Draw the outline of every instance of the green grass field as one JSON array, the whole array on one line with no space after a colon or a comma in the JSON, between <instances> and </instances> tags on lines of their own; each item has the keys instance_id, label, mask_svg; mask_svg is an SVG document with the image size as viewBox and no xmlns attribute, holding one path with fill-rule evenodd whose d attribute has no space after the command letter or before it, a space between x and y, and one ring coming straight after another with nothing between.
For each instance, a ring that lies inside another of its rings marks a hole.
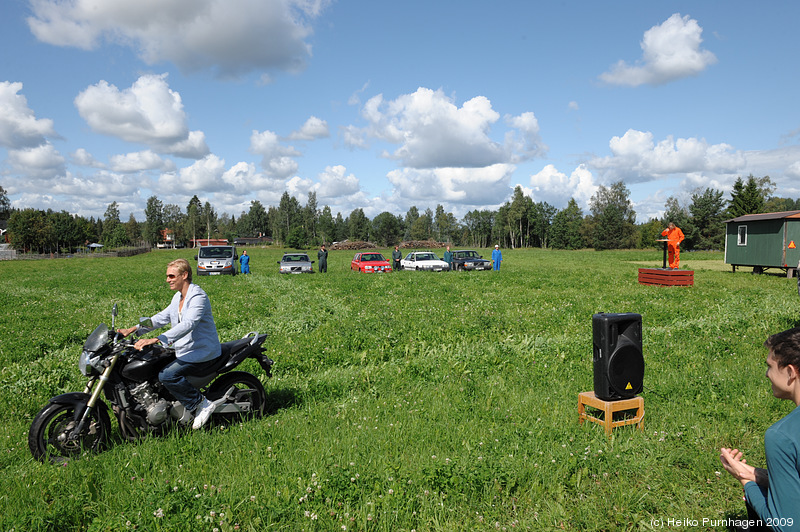
<instances>
[{"instance_id":1,"label":"green grass field","mask_svg":"<svg viewBox=\"0 0 800 532\"><path fill-rule=\"evenodd\" d=\"M741 488L719 466L718 447L734 445L746 451L749 463L763 465L763 430L793 408L773 398L764 375L764 341L769 334L800 324L797 284L781 275L732 274L719 253L682 253L682 266L696 270L694 287L651 287L637 284L637 267L661 265L661 251L595 251L505 250L501 272L357 274L349 271L350 252L331 252L328 274L282 276L276 273L280 250L250 248L252 276L195 278L209 294L223 342L255 330L269 333L267 354L275 361L274 378L266 382L269 415L259 420L196 432L178 431L137 444L117 443L107 452L60 467L34 462L27 448L27 430L33 417L52 395L83 389L76 362L84 339L99 322L109 323L112 304L119 303L118 326L126 326L165 307L171 295L163 276L168 260L192 257L192 250L160 251L136 257L0 262L0 439L0 530L221 530L427 531L434 530L651 530L687 528L725 530L717 521L744 516ZM646 414L643 433L632 427L616 428L609 439L598 424L578 424L577 395L592 388L592 314L600 312L636 312L643 316ZM265 378L252 360L244 367Z\"/></svg>"}]
</instances>

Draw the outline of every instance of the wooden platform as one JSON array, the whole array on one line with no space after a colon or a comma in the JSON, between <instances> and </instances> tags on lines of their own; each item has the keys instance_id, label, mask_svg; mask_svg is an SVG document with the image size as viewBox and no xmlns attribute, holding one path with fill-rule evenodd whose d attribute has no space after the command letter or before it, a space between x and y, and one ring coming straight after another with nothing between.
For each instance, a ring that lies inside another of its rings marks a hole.
<instances>
[{"instance_id":1,"label":"wooden platform","mask_svg":"<svg viewBox=\"0 0 800 532\"><path fill-rule=\"evenodd\" d=\"M672 270L668 268L638 268L638 283L648 285L677 286L693 286L694 282L694 270Z\"/></svg>"},{"instance_id":2,"label":"wooden platform","mask_svg":"<svg viewBox=\"0 0 800 532\"><path fill-rule=\"evenodd\" d=\"M605 401L597 398L593 391L579 393L578 409L580 425L587 420L598 424L604 427L606 434L610 436L613 428L631 425L636 425L639 430L643 430L644 406L643 398L639 395L632 398L613 401ZM586 412L586 406L596 409L597 413ZM621 419L614 419L614 413L622 414ZM602 411L603 417L598 416Z\"/></svg>"}]
</instances>

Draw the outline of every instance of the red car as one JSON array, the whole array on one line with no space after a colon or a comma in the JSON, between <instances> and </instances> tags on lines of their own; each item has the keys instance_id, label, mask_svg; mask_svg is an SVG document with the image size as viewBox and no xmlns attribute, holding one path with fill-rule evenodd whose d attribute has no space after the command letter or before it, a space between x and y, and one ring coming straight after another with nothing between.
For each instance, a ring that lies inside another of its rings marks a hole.
<instances>
[{"instance_id":1,"label":"red car","mask_svg":"<svg viewBox=\"0 0 800 532\"><path fill-rule=\"evenodd\" d=\"M381 253L373 252L364 252L362 253L357 253L351 262L351 270L367 273L382 272L391 272L392 270L390 264Z\"/></svg>"}]
</instances>

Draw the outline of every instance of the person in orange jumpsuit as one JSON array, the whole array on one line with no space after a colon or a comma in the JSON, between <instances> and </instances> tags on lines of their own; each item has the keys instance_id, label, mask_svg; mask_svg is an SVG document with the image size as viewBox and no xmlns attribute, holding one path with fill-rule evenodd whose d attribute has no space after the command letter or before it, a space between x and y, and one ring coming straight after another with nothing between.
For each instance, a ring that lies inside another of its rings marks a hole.
<instances>
[{"instance_id":1,"label":"person in orange jumpsuit","mask_svg":"<svg viewBox=\"0 0 800 532\"><path fill-rule=\"evenodd\" d=\"M668 257L669 265L670 269L679 269L679 264L680 252L679 245L685 239L684 234L681 229L676 226L673 222L670 222L667 229L662 231L661 235L667 237Z\"/></svg>"}]
</instances>

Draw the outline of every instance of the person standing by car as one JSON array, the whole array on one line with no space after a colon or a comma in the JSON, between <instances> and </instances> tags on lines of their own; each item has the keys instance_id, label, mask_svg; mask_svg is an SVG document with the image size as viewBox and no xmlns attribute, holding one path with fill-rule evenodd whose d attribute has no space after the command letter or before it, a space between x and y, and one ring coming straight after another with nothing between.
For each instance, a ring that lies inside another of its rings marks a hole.
<instances>
[{"instance_id":1,"label":"person standing by car","mask_svg":"<svg viewBox=\"0 0 800 532\"><path fill-rule=\"evenodd\" d=\"M453 254L450 249L450 245L447 245L446 250L443 256L443 260L447 263L450 271L452 271Z\"/></svg>"},{"instance_id":2,"label":"person standing by car","mask_svg":"<svg viewBox=\"0 0 800 532\"><path fill-rule=\"evenodd\" d=\"M318 271L321 273L327 273L327 262L328 252L324 244L323 244L318 252Z\"/></svg>"},{"instance_id":3,"label":"person standing by car","mask_svg":"<svg viewBox=\"0 0 800 532\"><path fill-rule=\"evenodd\" d=\"M398 246L395 246L392 253L393 267L393 271L398 271L402 268L400 262L402 258L402 254L399 250Z\"/></svg>"},{"instance_id":4,"label":"person standing by car","mask_svg":"<svg viewBox=\"0 0 800 532\"><path fill-rule=\"evenodd\" d=\"M165 387L184 407L187 411L194 413L193 429L198 429L205 425L216 406L199 392L188 380L188 376L204 375L209 367L214 365L221 354L221 346L213 316L209 298L202 288L192 282L192 268L185 259L177 259L168 264L166 272L166 280L171 290L176 291L169 306L151 318L154 329L159 329L170 323L171 328L156 338L139 339L134 345L136 350L158 343L175 349L176 359L161 370L158 377ZM126 337L140 327L135 326L127 329L119 329L119 333Z\"/></svg>"},{"instance_id":5,"label":"person standing by car","mask_svg":"<svg viewBox=\"0 0 800 532\"><path fill-rule=\"evenodd\" d=\"M250 258L245 249L240 257L240 272L243 274L250 274L250 269L249 264Z\"/></svg>"},{"instance_id":6,"label":"person standing by car","mask_svg":"<svg viewBox=\"0 0 800 532\"><path fill-rule=\"evenodd\" d=\"M679 245L685 238L681 229L676 226L674 222L669 222L668 228L662 231L661 235L667 237L667 243L669 263L670 269L679 269L680 253Z\"/></svg>"},{"instance_id":7,"label":"person standing by car","mask_svg":"<svg viewBox=\"0 0 800 532\"><path fill-rule=\"evenodd\" d=\"M503 259L502 254L499 248L499 245L495 245L495 248L492 253L491 258L493 265L493 270L498 271L500 270L500 266Z\"/></svg>"}]
</instances>

